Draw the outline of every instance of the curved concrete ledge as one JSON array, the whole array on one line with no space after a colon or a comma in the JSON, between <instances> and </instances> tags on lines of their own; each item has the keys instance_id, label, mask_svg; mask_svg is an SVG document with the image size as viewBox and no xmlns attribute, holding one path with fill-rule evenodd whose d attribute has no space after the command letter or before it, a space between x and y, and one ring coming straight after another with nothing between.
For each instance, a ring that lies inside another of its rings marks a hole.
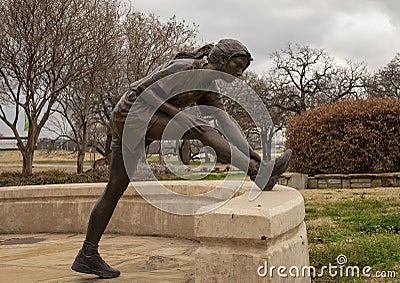
<instances>
[{"instance_id":1,"label":"curved concrete ledge","mask_svg":"<svg viewBox=\"0 0 400 283\"><path fill-rule=\"evenodd\" d=\"M196 282L310 282L310 278L298 277L279 278L276 273L273 277L260 277L256 270L262 265L291 267L296 266L300 269L308 264L308 248L306 230L304 222L304 205L303 198L296 190L278 185L271 192L263 192L255 201L249 202L247 192L252 187L252 182L245 182L235 197L221 207L205 214L189 215L176 215L159 210L147 202L130 186L119 203L106 232L136 235L170 236L200 241L200 246L196 253ZM0 233L84 233L90 212L95 202L104 189L105 183L77 184L16 187L0 188L0 227ZM222 181L163 181L162 184L174 191L184 194L199 194L212 190ZM141 181L140 186L148 186L150 191L154 183ZM213 196L216 202L223 200L224 193ZM232 193L228 188L227 194Z\"/></svg>"}]
</instances>

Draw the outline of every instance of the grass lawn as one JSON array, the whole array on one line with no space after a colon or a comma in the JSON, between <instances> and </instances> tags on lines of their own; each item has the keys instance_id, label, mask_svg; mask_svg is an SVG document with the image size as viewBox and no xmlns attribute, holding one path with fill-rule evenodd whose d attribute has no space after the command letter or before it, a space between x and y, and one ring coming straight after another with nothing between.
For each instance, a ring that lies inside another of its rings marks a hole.
<instances>
[{"instance_id":1,"label":"grass lawn","mask_svg":"<svg viewBox=\"0 0 400 283\"><path fill-rule=\"evenodd\" d=\"M373 277L377 271L395 271L396 278L361 278L338 277L332 278L327 271L325 277L313 279L313 282L335 283L344 282L400 282L400 188L376 188L372 189L357 189L339 190L335 189L315 190L301 190L305 200L307 229L310 252L310 265L316 267L317 271L323 266L338 265L336 259L340 255L345 255L348 263L343 266L358 266L361 271L364 266L373 267L369 273ZM387 276L394 276L387 273Z\"/></svg>"}]
</instances>

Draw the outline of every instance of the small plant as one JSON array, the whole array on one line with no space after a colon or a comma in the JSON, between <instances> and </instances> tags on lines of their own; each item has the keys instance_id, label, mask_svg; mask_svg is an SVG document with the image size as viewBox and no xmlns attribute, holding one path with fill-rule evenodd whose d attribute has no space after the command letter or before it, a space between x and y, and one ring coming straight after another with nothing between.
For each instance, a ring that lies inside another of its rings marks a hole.
<instances>
[{"instance_id":1,"label":"small plant","mask_svg":"<svg viewBox=\"0 0 400 283\"><path fill-rule=\"evenodd\" d=\"M398 215L374 215L358 223L357 228L360 232L365 232L370 234L373 233L400 233L400 214L396 214Z\"/></svg>"}]
</instances>

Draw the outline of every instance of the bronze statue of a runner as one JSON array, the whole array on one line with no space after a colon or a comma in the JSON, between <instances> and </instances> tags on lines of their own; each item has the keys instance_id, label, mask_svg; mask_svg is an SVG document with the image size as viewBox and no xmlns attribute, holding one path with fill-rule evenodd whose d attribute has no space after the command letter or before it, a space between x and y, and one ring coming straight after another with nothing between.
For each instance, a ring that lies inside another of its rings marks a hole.
<instances>
[{"instance_id":1,"label":"bronze statue of a runner","mask_svg":"<svg viewBox=\"0 0 400 283\"><path fill-rule=\"evenodd\" d=\"M132 106L143 91L159 80L173 74L188 70L213 70L225 73L235 77L241 77L245 69L249 66L252 59L248 49L239 41L232 39L223 39L214 45L208 44L191 53L178 53L175 59L161 66L148 76L134 83L128 92L122 96L112 113L111 126L113 133L113 141L109 180L105 190L95 205L91 213L85 240L72 266L73 271L97 275L103 278L114 278L120 275L119 271L109 266L100 256L98 252L98 244L120 198L128 186L130 179L125 169L122 151L122 139L125 123ZM194 90L176 95L172 98L165 101L155 112L148 125L140 121L141 109L137 107L137 113L132 113L131 119L137 117L139 123L133 123L133 133L143 131L145 135L145 146L149 145L153 140L160 140L167 124L172 121L177 128L190 129L183 134L185 139L198 139L206 146L210 146L215 150L218 160L230 163L231 157L240 162L234 165L245 171L261 190L271 190L278 180L280 175L287 169L292 151L287 150L284 154L269 163L261 160L260 156L250 148L225 111L221 97L215 93ZM181 112L182 109L192 104L212 106L223 111L218 111L216 118L221 127L230 130L225 131L233 145L239 149L231 152L228 140L222 136L220 132L213 128L204 124L204 120L191 114ZM159 105L160 100L167 94L168 88L159 87L159 91L148 91L141 102L144 108ZM179 113L179 117L176 121L170 120ZM267 171L271 164L273 165L272 173ZM242 148L244 143L247 148Z\"/></svg>"}]
</instances>

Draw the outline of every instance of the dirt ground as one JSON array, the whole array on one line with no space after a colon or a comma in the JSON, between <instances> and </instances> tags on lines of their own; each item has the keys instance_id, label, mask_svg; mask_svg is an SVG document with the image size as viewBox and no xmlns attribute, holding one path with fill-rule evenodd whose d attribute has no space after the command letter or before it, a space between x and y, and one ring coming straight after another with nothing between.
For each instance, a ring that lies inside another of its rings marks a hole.
<instances>
[{"instance_id":1,"label":"dirt ground","mask_svg":"<svg viewBox=\"0 0 400 283\"><path fill-rule=\"evenodd\" d=\"M381 197L399 199L400 195L400 189L396 187L387 187L383 188L370 188L348 189L313 189L299 190L305 199L315 204L322 203L341 201L352 199L356 197L365 198L383 198Z\"/></svg>"}]
</instances>

